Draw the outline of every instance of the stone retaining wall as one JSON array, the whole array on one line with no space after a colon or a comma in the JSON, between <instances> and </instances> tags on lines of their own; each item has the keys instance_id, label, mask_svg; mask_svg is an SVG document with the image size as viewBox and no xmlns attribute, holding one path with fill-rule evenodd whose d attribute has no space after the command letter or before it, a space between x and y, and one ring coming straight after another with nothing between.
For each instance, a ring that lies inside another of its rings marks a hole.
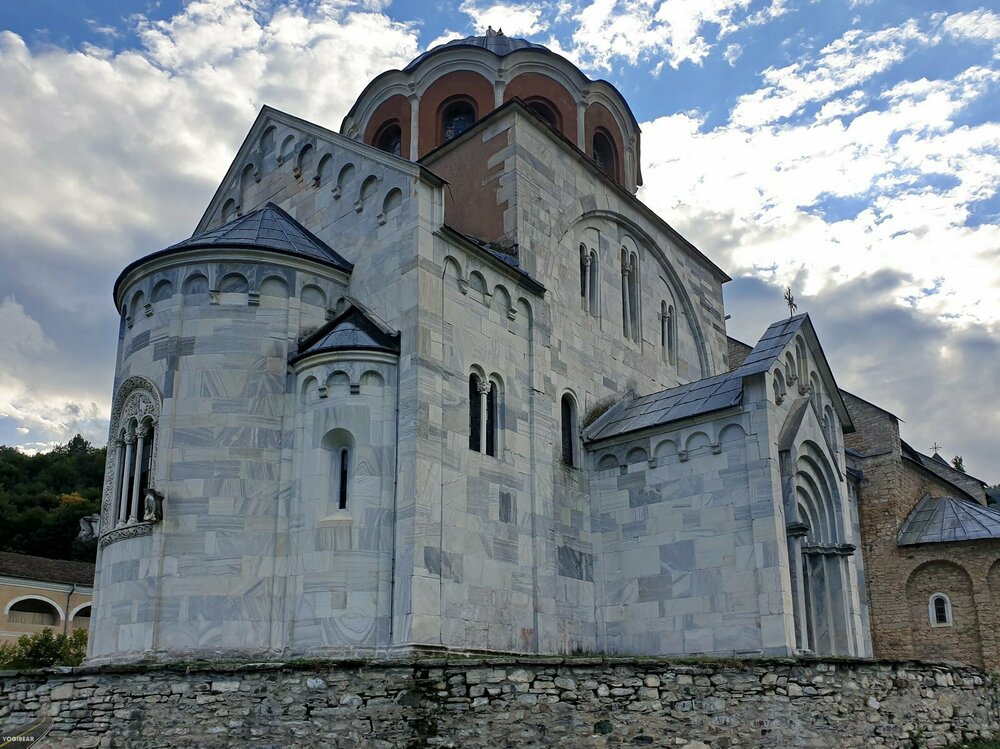
<instances>
[{"instance_id":1,"label":"stone retaining wall","mask_svg":"<svg viewBox=\"0 0 1000 749\"><path fill-rule=\"evenodd\" d=\"M940 747L963 740L1000 735L1000 690L994 679L974 669L902 662L898 663L773 660L730 662L679 662L662 659L428 659L371 663L352 661L282 664L159 666L73 670L68 673L0 673L0 728L10 728L44 714L53 715L54 729L42 745L53 749L97 747L254 747L258 749L305 747L415 749L419 747L504 748L683 747L690 749L753 747L837 749L874 746L914 749Z\"/></svg>"}]
</instances>

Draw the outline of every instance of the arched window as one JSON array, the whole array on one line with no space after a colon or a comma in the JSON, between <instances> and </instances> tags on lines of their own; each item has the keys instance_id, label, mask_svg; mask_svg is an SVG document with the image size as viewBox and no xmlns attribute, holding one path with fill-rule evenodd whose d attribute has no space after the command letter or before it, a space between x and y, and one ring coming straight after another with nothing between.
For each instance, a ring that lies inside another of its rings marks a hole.
<instances>
[{"instance_id":1,"label":"arched window","mask_svg":"<svg viewBox=\"0 0 1000 749\"><path fill-rule=\"evenodd\" d=\"M615 146L613 140L607 131L598 128L594 134L592 142L592 150L591 155L598 166L607 176L613 179L617 179L617 155Z\"/></svg>"},{"instance_id":2,"label":"arched window","mask_svg":"<svg viewBox=\"0 0 1000 749\"><path fill-rule=\"evenodd\" d=\"M949 597L943 593L933 593L929 599L929 611L930 623L932 627L947 627L953 625L952 606Z\"/></svg>"},{"instance_id":3,"label":"arched window","mask_svg":"<svg viewBox=\"0 0 1000 749\"><path fill-rule=\"evenodd\" d=\"M498 444L499 408L500 402L499 389L496 382L490 382L487 394L486 421L486 446L485 453L496 458L498 451Z\"/></svg>"},{"instance_id":4,"label":"arched window","mask_svg":"<svg viewBox=\"0 0 1000 749\"><path fill-rule=\"evenodd\" d=\"M576 405L571 395L567 393L561 397L561 425L562 447L562 460L565 465L572 467L577 466L575 450L577 427L577 412Z\"/></svg>"},{"instance_id":5,"label":"arched window","mask_svg":"<svg viewBox=\"0 0 1000 749\"><path fill-rule=\"evenodd\" d=\"M338 510L347 510L349 501L355 442L353 435L343 428L335 428L324 435L321 442L323 458L322 469L326 487L323 493L326 512L331 515ZM327 382L335 381L334 378L343 373L334 373Z\"/></svg>"},{"instance_id":6,"label":"arched window","mask_svg":"<svg viewBox=\"0 0 1000 749\"><path fill-rule=\"evenodd\" d=\"M482 418L482 381L479 375L473 371L469 378L469 414L470 420L469 449L478 452L482 452L482 433L483 429Z\"/></svg>"},{"instance_id":7,"label":"arched window","mask_svg":"<svg viewBox=\"0 0 1000 749\"><path fill-rule=\"evenodd\" d=\"M502 383L494 374L488 381L476 372L471 372L469 379L469 405L470 423L469 446L471 450L496 457L502 449L503 407L503 394Z\"/></svg>"},{"instance_id":8,"label":"arched window","mask_svg":"<svg viewBox=\"0 0 1000 749\"><path fill-rule=\"evenodd\" d=\"M398 121L392 120L382 125L377 132L374 139L374 144L376 148L396 156L401 156L402 131Z\"/></svg>"},{"instance_id":9,"label":"arched window","mask_svg":"<svg viewBox=\"0 0 1000 749\"><path fill-rule=\"evenodd\" d=\"M52 603L45 599L33 597L28 597L16 601L7 607L8 620L12 623L47 626L54 626L61 620L61 613Z\"/></svg>"},{"instance_id":10,"label":"arched window","mask_svg":"<svg viewBox=\"0 0 1000 749\"><path fill-rule=\"evenodd\" d=\"M157 445L157 426L160 410L160 399L152 385L142 378L134 377L125 381L120 388L112 415L112 431L113 447L109 450L101 527L110 533L117 529L145 522L154 522L159 519L154 482ZM131 531L119 537L128 538L138 534ZM154 499L147 501L147 493Z\"/></svg>"},{"instance_id":11,"label":"arched window","mask_svg":"<svg viewBox=\"0 0 1000 749\"><path fill-rule=\"evenodd\" d=\"M465 132L476 120L476 112L471 101L464 99L460 99L451 102L444 107L441 118L442 130L442 143L446 143Z\"/></svg>"},{"instance_id":12,"label":"arched window","mask_svg":"<svg viewBox=\"0 0 1000 749\"><path fill-rule=\"evenodd\" d=\"M638 257L635 252L630 253L624 245L621 250L623 334L625 338L639 343L640 337L639 294L638 271Z\"/></svg>"},{"instance_id":13,"label":"arched window","mask_svg":"<svg viewBox=\"0 0 1000 749\"><path fill-rule=\"evenodd\" d=\"M553 128L557 130L561 130L561 124L558 110L549 101L539 98L536 98L526 101L527 107L545 121Z\"/></svg>"},{"instance_id":14,"label":"arched window","mask_svg":"<svg viewBox=\"0 0 1000 749\"><path fill-rule=\"evenodd\" d=\"M349 467L350 455L349 448L345 447L340 449L339 456L338 495L338 509L343 510L347 508L349 479Z\"/></svg>"},{"instance_id":15,"label":"arched window","mask_svg":"<svg viewBox=\"0 0 1000 749\"><path fill-rule=\"evenodd\" d=\"M589 308L590 314L596 317L600 315L600 271L597 252L591 249L590 255L589 276Z\"/></svg>"},{"instance_id":16,"label":"arched window","mask_svg":"<svg viewBox=\"0 0 1000 749\"><path fill-rule=\"evenodd\" d=\"M589 273L590 255L585 245L581 244L579 249L580 251L580 288L581 298L584 308L587 308L587 298L590 286L589 281Z\"/></svg>"}]
</instances>

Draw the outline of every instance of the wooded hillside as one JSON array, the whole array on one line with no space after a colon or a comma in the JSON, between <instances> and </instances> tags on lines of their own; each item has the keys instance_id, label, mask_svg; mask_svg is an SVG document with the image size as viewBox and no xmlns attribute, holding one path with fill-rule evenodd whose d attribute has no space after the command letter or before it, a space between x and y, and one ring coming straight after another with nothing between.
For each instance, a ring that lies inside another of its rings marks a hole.
<instances>
[{"instance_id":1,"label":"wooded hillside","mask_svg":"<svg viewBox=\"0 0 1000 749\"><path fill-rule=\"evenodd\" d=\"M96 542L82 544L75 541L81 517L99 512L106 453L105 447L97 448L78 434L66 444L48 452L29 456L10 446L0 446L0 551L21 553L57 559L67 559L94 562L96 554Z\"/></svg>"}]
</instances>

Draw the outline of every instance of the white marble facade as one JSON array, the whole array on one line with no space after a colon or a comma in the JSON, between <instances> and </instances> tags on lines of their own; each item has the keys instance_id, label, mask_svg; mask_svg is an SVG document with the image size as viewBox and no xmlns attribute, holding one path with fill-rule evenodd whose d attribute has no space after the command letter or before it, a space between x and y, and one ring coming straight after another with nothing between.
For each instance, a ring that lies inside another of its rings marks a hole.
<instances>
[{"instance_id":1,"label":"white marble facade","mask_svg":"<svg viewBox=\"0 0 1000 749\"><path fill-rule=\"evenodd\" d=\"M457 150L500 137L506 145L489 167L503 173L505 239L517 246L517 265L451 228L445 208L448 185L435 173L435 154L416 164L271 109L262 111L195 234L201 237L273 203L348 263L268 246L266 235L182 244L131 264L118 280L115 300L122 318L115 388L138 383L156 400L155 461L148 484L163 496L163 520L116 522L116 466L110 457L89 652L92 663L148 657L281 657L350 652L386 655L419 649L560 653L791 654L801 650L848 655L870 653L856 517L844 479L841 431L850 425L810 323L801 319L781 350L736 383L741 397L724 409L622 427L615 435L594 436L634 397L720 376L728 370L721 270L520 106L510 106L477 124L450 147ZM470 449L471 375L475 374L490 405L490 444ZM564 460L563 421L571 413L572 467ZM308 335L318 330L337 342L310 352ZM394 340L394 345L365 345L363 331ZM461 199L498 200L488 192Z\"/></svg>"}]
</instances>

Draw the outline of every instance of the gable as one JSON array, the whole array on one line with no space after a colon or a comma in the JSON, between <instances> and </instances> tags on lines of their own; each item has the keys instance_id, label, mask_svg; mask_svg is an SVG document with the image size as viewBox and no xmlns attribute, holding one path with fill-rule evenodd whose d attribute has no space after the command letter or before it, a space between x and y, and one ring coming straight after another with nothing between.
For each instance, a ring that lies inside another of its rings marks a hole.
<instances>
[{"instance_id":1,"label":"gable","mask_svg":"<svg viewBox=\"0 0 1000 749\"><path fill-rule=\"evenodd\" d=\"M348 138L335 132L265 105L259 114L195 229L195 236L220 226L269 202L281 204L298 192L311 189L330 189L342 203L345 212L355 207L372 175L383 178L390 173L409 180L420 179L439 187L445 183L426 168Z\"/></svg>"}]
</instances>

